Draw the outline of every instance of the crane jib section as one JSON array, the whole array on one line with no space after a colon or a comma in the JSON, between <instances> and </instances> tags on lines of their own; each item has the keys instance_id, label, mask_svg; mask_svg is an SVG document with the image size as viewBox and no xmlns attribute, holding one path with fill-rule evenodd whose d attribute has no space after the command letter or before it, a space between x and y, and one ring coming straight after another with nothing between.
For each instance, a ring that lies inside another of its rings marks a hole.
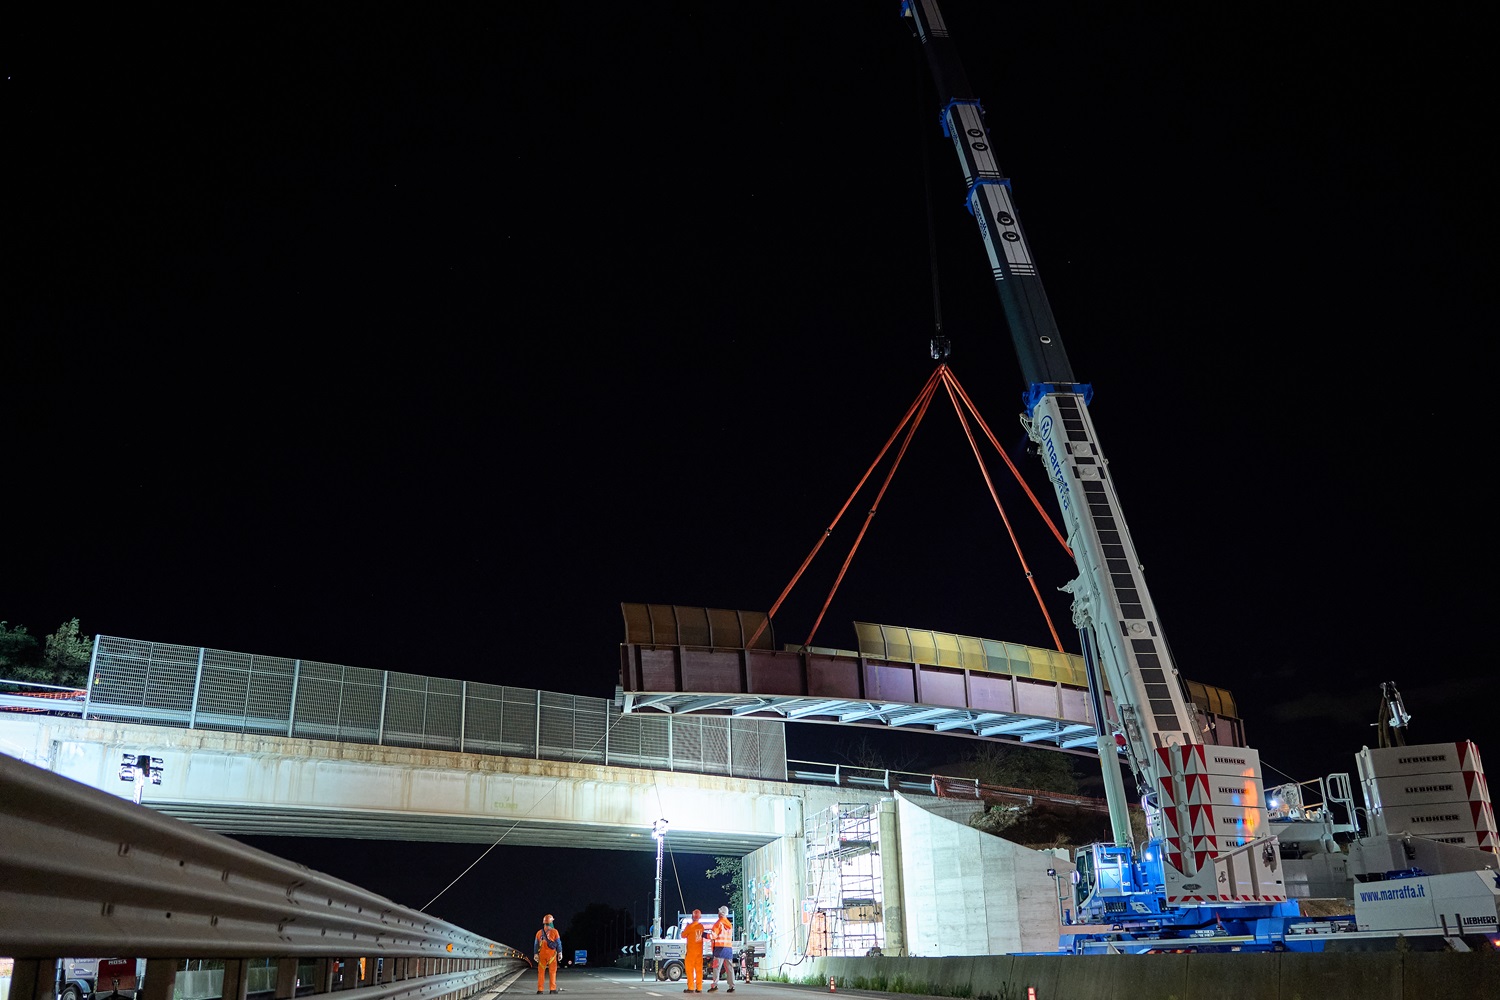
<instances>
[{"instance_id":1,"label":"crane jib section","mask_svg":"<svg viewBox=\"0 0 1500 1000\"><path fill-rule=\"evenodd\" d=\"M1037 394L1029 418L1029 433L1038 446L1060 505L1081 577L1072 585L1076 624L1090 628L1097 642L1099 662L1115 701L1136 770L1144 780L1154 772L1154 751L1163 746L1199 743L1194 713L1184 694L1182 681L1172 660L1099 447L1083 393L1056 391Z\"/></svg>"}]
</instances>

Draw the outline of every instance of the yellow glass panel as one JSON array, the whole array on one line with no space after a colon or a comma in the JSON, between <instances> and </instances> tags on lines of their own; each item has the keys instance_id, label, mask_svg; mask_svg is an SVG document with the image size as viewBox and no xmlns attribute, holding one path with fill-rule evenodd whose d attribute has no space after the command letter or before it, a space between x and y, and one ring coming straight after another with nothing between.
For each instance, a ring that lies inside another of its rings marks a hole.
<instances>
[{"instance_id":1,"label":"yellow glass panel","mask_svg":"<svg viewBox=\"0 0 1500 1000\"><path fill-rule=\"evenodd\" d=\"M955 635L946 633L926 633L931 636L936 653L934 663L941 666L958 668L962 665L960 657L959 637Z\"/></svg>"},{"instance_id":2,"label":"yellow glass panel","mask_svg":"<svg viewBox=\"0 0 1500 1000\"><path fill-rule=\"evenodd\" d=\"M1031 676L1040 679L1056 681L1056 670L1052 660L1052 652L1043 648L1031 647L1024 647L1031 666Z\"/></svg>"},{"instance_id":3,"label":"yellow glass panel","mask_svg":"<svg viewBox=\"0 0 1500 1000\"><path fill-rule=\"evenodd\" d=\"M988 666L983 640L967 636L953 635L958 652L959 665L967 669L986 670Z\"/></svg>"},{"instance_id":4,"label":"yellow glass panel","mask_svg":"<svg viewBox=\"0 0 1500 1000\"><path fill-rule=\"evenodd\" d=\"M908 639L912 661L936 665L938 661L938 650L934 640L934 633L928 630L904 629Z\"/></svg>"}]
</instances>

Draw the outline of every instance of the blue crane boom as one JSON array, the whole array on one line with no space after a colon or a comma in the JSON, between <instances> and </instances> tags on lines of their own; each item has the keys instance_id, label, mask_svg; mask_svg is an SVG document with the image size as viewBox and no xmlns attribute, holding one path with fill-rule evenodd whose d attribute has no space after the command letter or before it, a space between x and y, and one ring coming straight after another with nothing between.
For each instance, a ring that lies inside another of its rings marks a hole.
<instances>
[{"instance_id":1,"label":"blue crane boom","mask_svg":"<svg viewBox=\"0 0 1500 1000\"><path fill-rule=\"evenodd\" d=\"M965 177L965 204L978 225L1025 384L1023 422L1051 480L1079 573L1064 589L1070 592L1100 731L1100 747L1115 844L1092 846L1080 852L1077 903L1082 918L1112 922L1135 919L1144 933L1171 933L1174 927L1233 919L1245 925L1273 917L1287 903L1278 845L1269 828L1258 755L1252 749L1205 746L1200 712L1188 699L1141 568L1089 410L1093 387L1075 378L1006 179L999 168L981 104L971 91L936 0L904 0L901 9L922 45L938 91L943 132L951 141ZM1148 822L1149 843L1135 849L1119 769L1119 749L1131 765ZM1115 706L1115 723L1105 717L1103 695L1106 684Z\"/></svg>"}]
</instances>

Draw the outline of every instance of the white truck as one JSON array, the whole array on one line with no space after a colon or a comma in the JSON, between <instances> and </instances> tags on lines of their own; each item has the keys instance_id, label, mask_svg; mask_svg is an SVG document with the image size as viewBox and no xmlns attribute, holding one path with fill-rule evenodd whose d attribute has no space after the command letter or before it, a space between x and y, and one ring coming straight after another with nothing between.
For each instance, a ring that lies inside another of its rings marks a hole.
<instances>
[{"instance_id":1,"label":"white truck","mask_svg":"<svg viewBox=\"0 0 1500 1000\"><path fill-rule=\"evenodd\" d=\"M675 926L669 928L665 937L651 938L646 943L646 956L654 965L657 980L679 982L686 974L687 942L682 933L692 919L691 913L679 913ZM737 978L744 980L753 979L756 961L766 955L767 941L743 941L736 933L732 941L733 955ZM700 919L704 929L702 954L697 959L703 963L706 977L711 976L712 942L711 929L717 918L717 914L705 914Z\"/></svg>"}]
</instances>

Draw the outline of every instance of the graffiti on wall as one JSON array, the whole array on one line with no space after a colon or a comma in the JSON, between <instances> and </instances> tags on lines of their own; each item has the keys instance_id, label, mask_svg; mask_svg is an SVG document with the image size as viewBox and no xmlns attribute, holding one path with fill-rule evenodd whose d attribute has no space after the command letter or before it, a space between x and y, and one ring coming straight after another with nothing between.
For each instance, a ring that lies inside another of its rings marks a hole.
<instances>
[{"instance_id":1,"label":"graffiti on wall","mask_svg":"<svg viewBox=\"0 0 1500 1000\"><path fill-rule=\"evenodd\" d=\"M750 939L772 941L777 938L778 922L775 904L781 883L781 873L775 863L778 852L762 849L746 857L744 864L744 875L746 892L745 909L747 935Z\"/></svg>"}]
</instances>

